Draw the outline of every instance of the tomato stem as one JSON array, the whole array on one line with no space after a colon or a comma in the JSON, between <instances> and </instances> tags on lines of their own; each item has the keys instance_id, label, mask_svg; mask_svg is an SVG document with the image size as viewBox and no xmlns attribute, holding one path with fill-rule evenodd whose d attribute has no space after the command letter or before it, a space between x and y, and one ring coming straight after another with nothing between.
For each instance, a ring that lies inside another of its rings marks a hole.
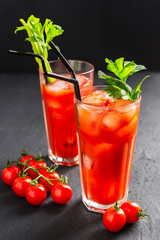
<instances>
[{"instance_id":1,"label":"tomato stem","mask_svg":"<svg viewBox=\"0 0 160 240\"><path fill-rule=\"evenodd\" d=\"M7 164L5 166L6 168L10 168L12 163L12 162L9 161L9 159L7 159Z\"/></svg>"},{"instance_id":2,"label":"tomato stem","mask_svg":"<svg viewBox=\"0 0 160 240\"><path fill-rule=\"evenodd\" d=\"M40 174L38 177L33 180L39 181L38 180L41 176Z\"/></svg>"},{"instance_id":3,"label":"tomato stem","mask_svg":"<svg viewBox=\"0 0 160 240\"><path fill-rule=\"evenodd\" d=\"M29 171L27 170L31 168L29 167L25 168L27 169L23 169L24 174L26 171Z\"/></svg>"},{"instance_id":4,"label":"tomato stem","mask_svg":"<svg viewBox=\"0 0 160 240\"><path fill-rule=\"evenodd\" d=\"M144 213L142 209L140 210L139 210L137 214L138 218L139 218L145 222L146 223L148 222L143 218L146 216L150 216L148 214Z\"/></svg>"},{"instance_id":5,"label":"tomato stem","mask_svg":"<svg viewBox=\"0 0 160 240\"><path fill-rule=\"evenodd\" d=\"M50 172L52 172L57 171L55 170L59 167L54 164L52 164L50 168Z\"/></svg>"},{"instance_id":6,"label":"tomato stem","mask_svg":"<svg viewBox=\"0 0 160 240\"><path fill-rule=\"evenodd\" d=\"M43 169L47 169L48 171L49 167L41 167L39 168L35 168L38 170Z\"/></svg>"},{"instance_id":7,"label":"tomato stem","mask_svg":"<svg viewBox=\"0 0 160 240\"><path fill-rule=\"evenodd\" d=\"M21 156L25 156L29 154L24 150L26 149L22 149Z\"/></svg>"},{"instance_id":8,"label":"tomato stem","mask_svg":"<svg viewBox=\"0 0 160 240\"><path fill-rule=\"evenodd\" d=\"M115 208L118 212L120 208L120 207L118 203L118 202L117 200L114 206L114 210Z\"/></svg>"},{"instance_id":9,"label":"tomato stem","mask_svg":"<svg viewBox=\"0 0 160 240\"><path fill-rule=\"evenodd\" d=\"M20 157L19 155L18 161L23 157L28 155L28 154L23 148L21 151Z\"/></svg>"},{"instance_id":10,"label":"tomato stem","mask_svg":"<svg viewBox=\"0 0 160 240\"><path fill-rule=\"evenodd\" d=\"M38 183L37 179L33 179L28 183L33 186L34 186L38 184Z\"/></svg>"},{"instance_id":11,"label":"tomato stem","mask_svg":"<svg viewBox=\"0 0 160 240\"><path fill-rule=\"evenodd\" d=\"M68 177L64 175L61 175L61 183L68 184Z\"/></svg>"},{"instance_id":12,"label":"tomato stem","mask_svg":"<svg viewBox=\"0 0 160 240\"><path fill-rule=\"evenodd\" d=\"M24 171L27 171L23 169L23 170L18 173L19 177L24 178L28 175L28 173Z\"/></svg>"},{"instance_id":13,"label":"tomato stem","mask_svg":"<svg viewBox=\"0 0 160 240\"><path fill-rule=\"evenodd\" d=\"M51 180L48 179L38 172L38 170L30 166L26 163L28 161L24 162L18 162L20 161L16 162L18 165L26 166L28 170L29 169L33 171L39 175L37 178L41 178L40 177L44 179L46 181L51 185L53 186L53 183L52 185L51 181L55 181L59 180L62 181L61 177L60 179L49 179Z\"/></svg>"},{"instance_id":14,"label":"tomato stem","mask_svg":"<svg viewBox=\"0 0 160 240\"><path fill-rule=\"evenodd\" d=\"M34 159L36 159L32 157L32 158L29 159L25 162L20 162L20 159L17 160L19 161L9 161L8 159L7 165L8 167L12 165L14 162L17 165L25 166L27 168L23 171L25 172L30 169L31 170L38 174L38 177L35 179L32 179L37 181L36 179L38 178L39 180L40 176L42 178L52 186L53 186L52 182L50 181L56 181L58 180L62 182L67 184L68 179L67 176L62 175L60 179L48 179L41 174L39 173L38 169L43 169L43 168L47 169L51 169L49 167L45 167L39 168L36 169L32 167L27 164L30 160ZM58 166L56 166L53 170L55 171L56 170ZM35 183L34 183L35 181L33 181L33 185L35 185ZM53 164L51 167L52 169ZM43 160L42 158L41 160Z\"/></svg>"}]
</instances>

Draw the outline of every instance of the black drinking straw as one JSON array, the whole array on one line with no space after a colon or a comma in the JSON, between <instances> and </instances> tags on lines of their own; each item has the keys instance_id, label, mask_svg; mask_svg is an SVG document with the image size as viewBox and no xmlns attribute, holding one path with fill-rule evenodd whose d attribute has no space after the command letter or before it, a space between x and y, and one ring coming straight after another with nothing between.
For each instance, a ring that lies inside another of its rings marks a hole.
<instances>
[{"instance_id":1,"label":"black drinking straw","mask_svg":"<svg viewBox=\"0 0 160 240\"><path fill-rule=\"evenodd\" d=\"M23 52L19 51L9 50L9 53L15 55L27 56L36 57L40 59L42 63L43 71L46 72L46 69L44 59L41 55L33 53L27 52Z\"/></svg>"},{"instance_id":2,"label":"black drinking straw","mask_svg":"<svg viewBox=\"0 0 160 240\"><path fill-rule=\"evenodd\" d=\"M69 63L66 59L58 49L54 43L53 42L52 40L49 44L50 45L52 49L60 59L63 63L70 73L72 78L76 79L75 73L73 69Z\"/></svg>"},{"instance_id":3,"label":"black drinking straw","mask_svg":"<svg viewBox=\"0 0 160 240\"><path fill-rule=\"evenodd\" d=\"M77 98L77 99L81 101L81 97L80 92L79 84L77 80L78 79L73 78L69 78L65 76L53 73L47 72L46 72L43 74L49 77L55 78L71 83L74 85L75 94Z\"/></svg>"},{"instance_id":4,"label":"black drinking straw","mask_svg":"<svg viewBox=\"0 0 160 240\"><path fill-rule=\"evenodd\" d=\"M23 52L11 50L9 50L10 55L11 54L25 56L37 57L38 58L41 60L44 73L44 76L49 76L47 77L55 78L65 81L72 83L74 86L75 94L77 98L77 99L81 101L80 91L79 84L76 78L69 78L65 76L53 73L47 72L46 69L44 61L44 59L41 55L29 52ZM47 78L45 77L46 84L48 84Z\"/></svg>"}]
</instances>

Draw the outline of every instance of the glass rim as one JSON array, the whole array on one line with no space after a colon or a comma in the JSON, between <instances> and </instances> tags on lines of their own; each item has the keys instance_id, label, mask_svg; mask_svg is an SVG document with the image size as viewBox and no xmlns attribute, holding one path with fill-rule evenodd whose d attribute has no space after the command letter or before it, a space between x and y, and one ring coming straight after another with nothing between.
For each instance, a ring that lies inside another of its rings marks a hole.
<instances>
[{"instance_id":1,"label":"glass rim","mask_svg":"<svg viewBox=\"0 0 160 240\"><path fill-rule=\"evenodd\" d=\"M99 108L115 109L121 107L119 108L124 108L129 106L132 105L137 104L141 101L141 97L142 98L140 94L138 96L138 100L135 101L127 104L126 105L110 106L106 106L98 105L94 104L86 103L77 99L75 93L74 95L74 99L76 102L74 103L79 103L85 105L83 106L88 106L92 107L91 106ZM80 92L90 89L95 88L102 87L100 88L104 87L105 88L109 85L94 85L96 86L87 87L80 89Z\"/></svg>"},{"instance_id":2,"label":"glass rim","mask_svg":"<svg viewBox=\"0 0 160 240\"><path fill-rule=\"evenodd\" d=\"M89 66L90 64L91 70L84 72L83 72L77 75L92 73L95 69L94 65L86 61L82 60L68 59L66 60L70 61L74 61L81 62L88 64ZM58 60L53 60L49 61L49 63L60 62L63 64L61 60L59 59L60 60L56 59ZM39 66L38 69L38 70L43 73L45 72L41 70ZM67 71L67 68L66 69Z\"/></svg>"},{"instance_id":3,"label":"glass rim","mask_svg":"<svg viewBox=\"0 0 160 240\"><path fill-rule=\"evenodd\" d=\"M82 60L68 59L66 60L69 61L75 61L84 63L90 66L91 68L91 70L85 72L85 71L77 75L86 74L93 72L95 68L94 65L86 61ZM61 62L63 64L61 60L59 59L60 60L56 59L58 60L52 60L48 62L50 63ZM66 69L67 71L67 68Z\"/></svg>"}]
</instances>

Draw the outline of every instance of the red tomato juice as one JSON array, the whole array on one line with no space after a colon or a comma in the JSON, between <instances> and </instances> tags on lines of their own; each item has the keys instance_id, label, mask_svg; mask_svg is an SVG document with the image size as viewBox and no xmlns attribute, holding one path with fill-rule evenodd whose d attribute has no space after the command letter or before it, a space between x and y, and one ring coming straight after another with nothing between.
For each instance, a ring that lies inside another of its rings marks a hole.
<instances>
[{"instance_id":1,"label":"red tomato juice","mask_svg":"<svg viewBox=\"0 0 160 240\"><path fill-rule=\"evenodd\" d=\"M82 96L83 94L82 102L76 100L77 124L77 129L79 137L80 153L80 171L82 187L82 197L86 206L90 209L101 212L109 206L120 200L120 201L127 197L127 193L130 179L133 155L140 107L140 100L136 102L121 100L114 101L107 93L101 90L97 90L93 92L93 87L92 90L81 91Z\"/></svg>"},{"instance_id":2,"label":"red tomato juice","mask_svg":"<svg viewBox=\"0 0 160 240\"><path fill-rule=\"evenodd\" d=\"M64 159L72 159L78 155L77 142L76 130L75 117L75 111L73 99L74 95L74 89L72 84L61 80L57 80L54 82L46 85L43 74L41 72L40 76L40 80L42 99L45 123L47 135L49 146L49 152L55 159L58 157ZM76 75L79 82L81 88L93 85L93 81L91 81L85 76ZM68 77L70 75L63 75ZM70 165L67 162L66 165ZM65 162L62 163L65 165Z\"/></svg>"}]
</instances>

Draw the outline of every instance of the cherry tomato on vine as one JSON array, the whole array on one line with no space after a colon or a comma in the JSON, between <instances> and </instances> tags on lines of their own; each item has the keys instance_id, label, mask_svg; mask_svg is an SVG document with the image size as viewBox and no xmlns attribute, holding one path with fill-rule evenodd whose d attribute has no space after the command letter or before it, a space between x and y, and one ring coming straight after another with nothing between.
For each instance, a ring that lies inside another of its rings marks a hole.
<instances>
[{"instance_id":1,"label":"cherry tomato on vine","mask_svg":"<svg viewBox=\"0 0 160 240\"><path fill-rule=\"evenodd\" d=\"M103 221L104 225L106 228L108 230L112 232L117 232L121 230L124 226L126 222L126 217L124 212L119 206L117 202L116 203L114 206L115 207L111 207L106 210L103 216Z\"/></svg>"},{"instance_id":2,"label":"cherry tomato on vine","mask_svg":"<svg viewBox=\"0 0 160 240\"><path fill-rule=\"evenodd\" d=\"M44 202L47 196L47 192L43 185L42 185L38 183L35 185L31 185L28 187L27 188L25 193L26 199L31 205L39 205Z\"/></svg>"},{"instance_id":3,"label":"cherry tomato on vine","mask_svg":"<svg viewBox=\"0 0 160 240\"><path fill-rule=\"evenodd\" d=\"M51 190L51 196L54 202L58 204L64 204L66 203L71 199L72 195L72 190L70 186L65 183L59 182L61 183L57 183L55 186L54 184Z\"/></svg>"},{"instance_id":4,"label":"cherry tomato on vine","mask_svg":"<svg viewBox=\"0 0 160 240\"><path fill-rule=\"evenodd\" d=\"M149 215L145 214L138 204L134 202L130 201L129 201L127 202L126 202L121 205L121 209L123 209L123 212L124 210L126 216L126 220L128 223L132 223L136 222L140 219L144 219L142 218Z\"/></svg>"},{"instance_id":5,"label":"cherry tomato on vine","mask_svg":"<svg viewBox=\"0 0 160 240\"><path fill-rule=\"evenodd\" d=\"M30 186L29 183L32 179L31 177L27 176L23 177L17 177L14 181L12 187L13 190L16 195L20 197L25 197L25 192L27 188L28 187Z\"/></svg>"},{"instance_id":6,"label":"cherry tomato on vine","mask_svg":"<svg viewBox=\"0 0 160 240\"><path fill-rule=\"evenodd\" d=\"M49 171L46 169L42 169L42 171L40 173L46 178L50 180L51 179L60 179L60 178L59 174L55 171L52 172L52 171L53 170ZM42 178L40 178L39 181L46 189L47 191L51 191L52 187L52 185L50 185L47 181ZM58 183L59 182L61 181L59 180L54 180L50 182L54 185Z\"/></svg>"},{"instance_id":7,"label":"cherry tomato on vine","mask_svg":"<svg viewBox=\"0 0 160 240\"><path fill-rule=\"evenodd\" d=\"M46 163L42 160L35 160L30 162L29 161L28 165L35 169L47 167ZM34 170L28 169L28 173L31 178L33 178L33 179L38 177L38 174L33 171ZM39 173L43 172L44 169L39 169L38 171Z\"/></svg>"},{"instance_id":8,"label":"cherry tomato on vine","mask_svg":"<svg viewBox=\"0 0 160 240\"><path fill-rule=\"evenodd\" d=\"M19 160L21 163L24 163L27 162L27 164L31 163L32 161L36 161L34 160L34 156L33 155L26 155L26 156L24 156ZM26 169L26 167L22 165L20 165L20 167L21 169ZM29 160L29 161L28 160ZM28 162L27 161L28 161Z\"/></svg>"},{"instance_id":9,"label":"cherry tomato on vine","mask_svg":"<svg viewBox=\"0 0 160 240\"><path fill-rule=\"evenodd\" d=\"M14 165L12 165L12 166L4 168L2 172L1 177L4 183L6 183L8 185L12 185L14 180L18 177L18 173L20 172L20 168Z\"/></svg>"}]
</instances>

